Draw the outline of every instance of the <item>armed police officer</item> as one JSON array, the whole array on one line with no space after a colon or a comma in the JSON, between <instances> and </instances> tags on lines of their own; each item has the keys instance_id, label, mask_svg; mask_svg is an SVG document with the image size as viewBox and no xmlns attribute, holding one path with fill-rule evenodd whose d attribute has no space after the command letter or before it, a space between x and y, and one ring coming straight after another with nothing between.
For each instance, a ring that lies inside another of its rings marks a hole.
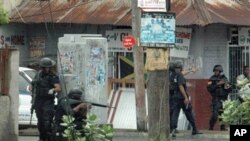
<instances>
[{"instance_id":1,"label":"armed police officer","mask_svg":"<svg viewBox=\"0 0 250 141\"><path fill-rule=\"evenodd\" d=\"M60 92L62 90L61 89L58 76L52 71L52 67L56 66L55 65L55 62L49 58L46 57L41 59L39 65L41 69L38 72L31 83L32 97L32 111L31 111L33 114L33 109L35 110L37 117L38 121L38 125L39 137L40 141L50 141L51 127L52 122L54 114L54 108L55 108L54 104L55 94Z\"/></svg>"},{"instance_id":2,"label":"armed police officer","mask_svg":"<svg viewBox=\"0 0 250 141\"><path fill-rule=\"evenodd\" d=\"M78 130L81 134L81 136L84 136L84 132L83 127L85 124L84 119L86 119L87 111L87 110L91 108L91 104L84 103L82 100L82 91L78 89L72 89L66 97L60 99L59 102L55 115L55 122L56 134L55 141L61 141L65 140L62 135L65 129L65 127L61 126L63 116L65 115L74 117L75 130Z\"/></svg>"},{"instance_id":3,"label":"armed police officer","mask_svg":"<svg viewBox=\"0 0 250 141\"><path fill-rule=\"evenodd\" d=\"M213 130L214 128L214 126L218 118L218 116L222 114L223 102L224 101L227 99L228 95L231 90L231 87L226 76L223 73L222 75L223 69L221 65L215 65L213 69L214 75L211 76L208 82L207 88L210 93L211 93L212 99L212 115L209 122L209 130ZM222 124L220 127L221 130L225 130L225 125Z\"/></svg>"},{"instance_id":4,"label":"armed police officer","mask_svg":"<svg viewBox=\"0 0 250 141\"><path fill-rule=\"evenodd\" d=\"M170 86L170 102L171 124L172 136L175 137L175 134L177 126L180 109L182 109L186 117L190 123L192 127L192 135L201 134L201 132L199 132L196 126L194 117L192 112L192 108L187 91L186 80L182 72L182 65L180 62L176 62L174 66L174 70L170 76L170 84L172 80L173 82L173 86Z\"/></svg>"}]
</instances>

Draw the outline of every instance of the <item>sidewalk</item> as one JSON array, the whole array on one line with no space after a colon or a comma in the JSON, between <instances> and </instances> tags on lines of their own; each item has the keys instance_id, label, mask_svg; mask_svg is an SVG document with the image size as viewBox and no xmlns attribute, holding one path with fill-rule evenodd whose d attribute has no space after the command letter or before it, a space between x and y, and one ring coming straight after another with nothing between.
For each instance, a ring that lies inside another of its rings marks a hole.
<instances>
[{"instance_id":1,"label":"sidewalk","mask_svg":"<svg viewBox=\"0 0 250 141\"><path fill-rule=\"evenodd\" d=\"M229 131L210 131L204 130L206 131L201 131L204 133L200 135L191 135L191 131L180 131L175 138L171 138L171 140L176 141L229 141ZM114 140L112 141L146 141L147 139L147 133L143 133L130 131L116 131L114 136Z\"/></svg>"},{"instance_id":2,"label":"sidewalk","mask_svg":"<svg viewBox=\"0 0 250 141\"><path fill-rule=\"evenodd\" d=\"M229 132L227 131L210 131L204 130L206 131L201 131L204 133L201 135L191 135L191 131L179 131L181 132L177 134L177 137L170 139L173 141L229 141ZM135 132L137 131L131 130L116 130L114 134L113 141L147 141L147 133ZM28 129L26 130L21 130L20 132L19 141L35 141L39 138L37 136L38 134L37 129Z\"/></svg>"}]
</instances>

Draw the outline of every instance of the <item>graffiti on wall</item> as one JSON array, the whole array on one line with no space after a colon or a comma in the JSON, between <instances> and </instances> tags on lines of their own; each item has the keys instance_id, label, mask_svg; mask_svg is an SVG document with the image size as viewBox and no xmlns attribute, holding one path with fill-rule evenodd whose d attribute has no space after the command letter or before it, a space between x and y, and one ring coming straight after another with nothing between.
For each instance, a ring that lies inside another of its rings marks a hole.
<instances>
[{"instance_id":1,"label":"graffiti on wall","mask_svg":"<svg viewBox=\"0 0 250 141\"><path fill-rule=\"evenodd\" d=\"M202 69L203 65L202 57L198 56L200 57L195 57L191 55L190 54L186 60L185 58L184 65L185 70L186 69L190 69L195 68L199 70Z\"/></svg>"},{"instance_id":2,"label":"graffiti on wall","mask_svg":"<svg viewBox=\"0 0 250 141\"><path fill-rule=\"evenodd\" d=\"M99 47L98 46L97 44L93 43L89 45L91 46L90 50L90 59L88 65L89 63L88 72L87 70L88 76L88 84L91 85L104 85L106 80L106 76L105 63L104 63L106 58L105 57L105 52L103 48Z\"/></svg>"},{"instance_id":3,"label":"graffiti on wall","mask_svg":"<svg viewBox=\"0 0 250 141\"><path fill-rule=\"evenodd\" d=\"M74 65L73 60L73 51L69 51L67 52L62 52L60 55L61 61L63 65L62 68L63 73L67 73L72 74L73 72Z\"/></svg>"}]
</instances>

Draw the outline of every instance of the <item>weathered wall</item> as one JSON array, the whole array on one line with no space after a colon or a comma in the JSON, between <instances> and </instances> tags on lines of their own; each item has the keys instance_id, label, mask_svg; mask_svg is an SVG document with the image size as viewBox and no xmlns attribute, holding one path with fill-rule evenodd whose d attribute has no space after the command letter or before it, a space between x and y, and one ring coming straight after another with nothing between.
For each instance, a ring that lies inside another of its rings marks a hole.
<instances>
[{"instance_id":1,"label":"weathered wall","mask_svg":"<svg viewBox=\"0 0 250 141\"><path fill-rule=\"evenodd\" d=\"M5 72L8 72L7 76L9 81L8 87L9 89L8 96L0 96L0 114L1 112L0 121L0 141L17 141L18 139L18 111L19 101L18 96L19 98L18 89L18 74L19 58L19 51L17 50L11 50L10 52L10 56L8 62L8 70Z\"/></svg>"},{"instance_id":2,"label":"weathered wall","mask_svg":"<svg viewBox=\"0 0 250 141\"><path fill-rule=\"evenodd\" d=\"M212 24L214 25L210 25L203 27L194 26L193 29L191 43L189 52L189 56L193 56L193 58L197 58L201 56L203 65L202 69L198 72L194 74L189 75L188 78L195 79L206 79L208 78L212 75L213 71L212 73L213 66L217 64L221 64L222 65L224 69L224 73L228 76L228 50L227 45L228 31L227 31L229 27L227 25L221 24Z\"/></svg>"},{"instance_id":3,"label":"weathered wall","mask_svg":"<svg viewBox=\"0 0 250 141\"><path fill-rule=\"evenodd\" d=\"M27 60L29 56L28 44L26 36L26 30L25 25L21 24L10 24L8 25L1 25L0 28L0 48L5 47L6 45L12 48L19 49L20 53L20 61L21 59L20 65L23 66L27 65Z\"/></svg>"},{"instance_id":4,"label":"weathered wall","mask_svg":"<svg viewBox=\"0 0 250 141\"><path fill-rule=\"evenodd\" d=\"M111 28L111 26L105 25L92 25L68 24L47 24L47 29L45 25L46 24L28 24L30 25L26 25L27 29L27 38L28 40L33 37L41 37L45 38L45 54L51 56L55 56L57 53L57 47L58 39L59 37L63 37L64 34L100 34L105 35L105 32L106 30Z\"/></svg>"}]
</instances>

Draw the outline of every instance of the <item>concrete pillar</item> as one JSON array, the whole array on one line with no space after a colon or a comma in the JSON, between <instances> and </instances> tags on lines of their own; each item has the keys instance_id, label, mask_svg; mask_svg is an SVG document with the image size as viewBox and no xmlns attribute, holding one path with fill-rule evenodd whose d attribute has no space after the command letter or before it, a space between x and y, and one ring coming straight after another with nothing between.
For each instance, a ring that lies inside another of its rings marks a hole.
<instances>
[{"instance_id":1,"label":"concrete pillar","mask_svg":"<svg viewBox=\"0 0 250 141\"><path fill-rule=\"evenodd\" d=\"M15 49L11 49L9 53L9 57L7 61L7 69L5 70L7 79L8 95L3 96L2 94L0 97L0 114L1 112L0 121L0 141L18 141L18 118L19 98L18 88L19 84L18 82L19 74L18 70L19 64L19 51Z\"/></svg>"}]
</instances>

